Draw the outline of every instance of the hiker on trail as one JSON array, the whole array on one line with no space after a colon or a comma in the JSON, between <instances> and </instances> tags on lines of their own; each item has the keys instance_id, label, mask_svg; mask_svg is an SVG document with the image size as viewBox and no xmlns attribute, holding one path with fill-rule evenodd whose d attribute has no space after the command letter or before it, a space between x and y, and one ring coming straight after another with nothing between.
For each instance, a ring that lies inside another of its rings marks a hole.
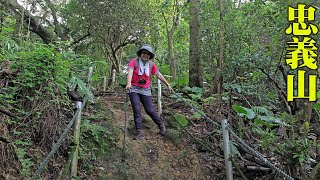
<instances>
[{"instance_id":1,"label":"hiker on trail","mask_svg":"<svg viewBox=\"0 0 320 180\"><path fill-rule=\"evenodd\" d=\"M152 98L150 85L151 75L156 75L158 79L162 81L168 88L171 94L173 90L162 74L159 71L156 65L151 61L155 56L151 46L146 44L141 47L137 52L137 58L131 59L128 65L128 69L127 82L126 89L129 90L129 95L133 110L134 116L134 121L136 130L136 134L134 139L143 139L144 137L141 112L141 103L142 103L146 112L158 126L160 130L160 134L163 135L165 134L166 128L163 121L159 116L156 111L152 101Z\"/></svg>"}]
</instances>

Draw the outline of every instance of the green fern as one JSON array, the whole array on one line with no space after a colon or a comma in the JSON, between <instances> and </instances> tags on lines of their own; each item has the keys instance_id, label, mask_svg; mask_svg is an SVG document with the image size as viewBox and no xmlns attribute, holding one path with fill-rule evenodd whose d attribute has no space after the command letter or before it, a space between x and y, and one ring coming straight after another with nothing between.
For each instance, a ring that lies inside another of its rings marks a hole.
<instances>
[{"instance_id":1,"label":"green fern","mask_svg":"<svg viewBox=\"0 0 320 180\"><path fill-rule=\"evenodd\" d=\"M266 108L262 106L256 106L252 107L252 109L256 114L263 115L272 115L272 112L271 112Z\"/></svg>"}]
</instances>

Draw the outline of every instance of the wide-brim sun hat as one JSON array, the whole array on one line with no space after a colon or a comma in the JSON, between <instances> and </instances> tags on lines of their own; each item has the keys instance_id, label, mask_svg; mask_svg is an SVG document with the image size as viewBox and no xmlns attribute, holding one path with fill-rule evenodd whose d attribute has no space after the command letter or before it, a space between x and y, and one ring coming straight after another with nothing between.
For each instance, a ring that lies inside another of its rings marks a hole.
<instances>
[{"instance_id":1,"label":"wide-brim sun hat","mask_svg":"<svg viewBox=\"0 0 320 180\"><path fill-rule=\"evenodd\" d=\"M154 54L153 49L150 45L146 44L142 46L137 52L138 57L142 56L141 55L142 50L148 50L146 51L150 52L151 56L150 54L150 59L153 59L155 56L155 52Z\"/></svg>"}]
</instances>

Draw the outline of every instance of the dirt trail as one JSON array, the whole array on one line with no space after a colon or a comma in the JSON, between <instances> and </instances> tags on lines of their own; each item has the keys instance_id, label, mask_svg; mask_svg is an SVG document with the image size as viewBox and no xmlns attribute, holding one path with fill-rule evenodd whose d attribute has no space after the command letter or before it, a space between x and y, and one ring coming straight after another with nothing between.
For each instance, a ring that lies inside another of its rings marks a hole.
<instances>
[{"instance_id":1,"label":"dirt trail","mask_svg":"<svg viewBox=\"0 0 320 180\"><path fill-rule=\"evenodd\" d=\"M126 154L125 163L119 164L117 165L123 169L118 168L117 171L109 171L107 177L117 179L171 179L183 179L187 180L192 179L213 179L209 176L205 175L206 163L193 148L184 143L177 145L158 134L158 129L155 123L149 123L147 127L144 128L146 139L142 140L133 140L134 129L132 109L129 101L127 125L126 148ZM123 96L122 98L114 96L105 96L104 99L106 106L114 113L114 125L122 130L125 123L125 99ZM118 147L122 147L123 137L123 132L120 133L120 141L118 141ZM143 114L147 114L143 111L142 109ZM121 173L125 175L120 176Z\"/></svg>"}]
</instances>

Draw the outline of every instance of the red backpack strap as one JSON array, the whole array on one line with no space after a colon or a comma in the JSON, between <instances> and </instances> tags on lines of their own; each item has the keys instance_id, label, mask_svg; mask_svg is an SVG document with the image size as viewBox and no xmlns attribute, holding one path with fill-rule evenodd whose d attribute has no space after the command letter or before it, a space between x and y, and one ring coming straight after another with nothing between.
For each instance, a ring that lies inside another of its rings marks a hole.
<instances>
[{"instance_id":1,"label":"red backpack strap","mask_svg":"<svg viewBox=\"0 0 320 180\"><path fill-rule=\"evenodd\" d=\"M134 69L135 71L138 67L139 66L138 57L134 59L135 63L134 65Z\"/></svg>"},{"instance_id":2,"label":"red backpack strap","mask_svg":"<svg viewBox=\"0 0 320 180\"><path fill-rule=\"evenodd\" d=\"M150 68L149 70L150 76L153 68L154 62L153 63L150 59L149 62L149 68Z\"/></svg>"}]
</instances>

